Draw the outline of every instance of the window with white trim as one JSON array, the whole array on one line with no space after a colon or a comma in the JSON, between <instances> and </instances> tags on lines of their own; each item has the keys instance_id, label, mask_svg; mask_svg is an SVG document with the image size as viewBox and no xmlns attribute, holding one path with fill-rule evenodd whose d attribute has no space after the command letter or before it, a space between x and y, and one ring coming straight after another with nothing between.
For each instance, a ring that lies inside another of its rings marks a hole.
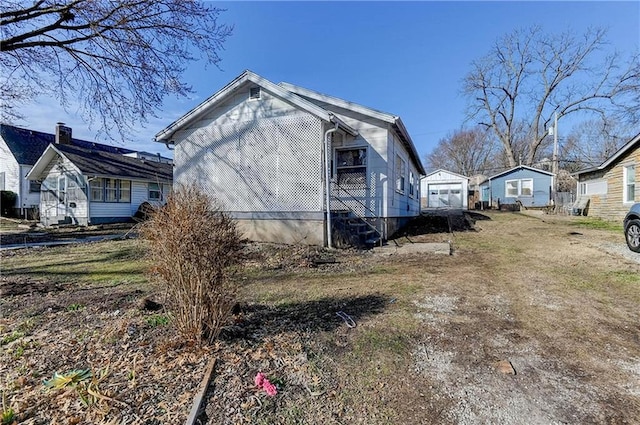
<instances>
[{"instance_id":1,"label":"window with white trim","mask_svg":"<svg viewBox=\"0 0 640 425\"><path fill-rule=\"evenodd\" d=\"M533 179L515 179L513 180L505 180L505 197L509 198L518 197L533 197Z\"/></svg>"},{"instance_id":2,"label":"window with white trim","mask_svg":"<svg viewBox=\"0 0 640 425\"><path fill-rule=\"evenodd\" d=\"M412 198L413 197L415 190L415 177L412 171L410 171L409 174L409 194Z\"/></svg>"},{"instance_id":3,"label":"window with white trim","mask_svg":"<svg viewBox=\"0 0 640 425\"><path fill-rule=\"evenodd\" d=\"M587 183L583 182L582 182L580 183L579 184L579 195L586 195L587 193Z\"/></svg>"},{"instance_id":4,"label":"window with white trim","mask_svg":"<svg viewBox=\"0 0 640 425\"><path fill-rule=\"evenodd\" d=\"M336 150L336 176L338 185L361 185L366 184L367 154L367 148L357 148L355 149L340 149Z\"/></svg>"},{"instance_id":5,"label":"window with white trim","mask_svg":"<svg viewBox=\"0 0 640 425\"><path fill-rule=\"evenodd\" d=\"M29 192L31 193L35 193L40 192L41 188L41 183L33 180L29 180Z\"/></svg>"},{"instance_id":6,"label":"window with white trim","mask_svg":"<svg viewBox=\"0 0 640 425\"><path fill-rule=\"evenodd\" d=\"M163 184L159 183L149 183L148 186L148 199L152 201L163 201Z\"/></svg>"},{"instance_id":7,"label":"window with white trim","mask_svg":"<svg viewBox=\"0 0 640 425\"><path fill-rule=\"evenodd\" d=\"M90 196L90 202L131 203L131 181L125 180L106 178L95 178L90 180L89 184Z\"/></svg>"},{"instance_id":8,"label":"window with white trim","mask_svg":"<svg viewBox=\"0 0 640 425\"><path fill-rule=\"evenodd\" d=\"M396 155L395 169L396 175L396 190L400 192L404 193L405 189L406 169L405 161L398 155Z\"/></svg>"},{"instance_id":9,"label":"window with white trim","mask_svg":"<svg viewBox=\"0 0 640 425\"><path fill-rule=\"evenodd\" d=\"M533 196L533 179L523 179L519 181L521 182L520 196Z\"/></svg>"},{"instance_id":10,"label":"window with white trim","mask_svg":"<svg viewBox=\"0 0 640 425\"><path fill-rule=\"evenodd\" d=\"M631 165L629 166L625 166L623 175L624 181L623 189L624 193L624 202L635 202L635 184L636 180L635 165Z\"/></svg>"}]
</instances>

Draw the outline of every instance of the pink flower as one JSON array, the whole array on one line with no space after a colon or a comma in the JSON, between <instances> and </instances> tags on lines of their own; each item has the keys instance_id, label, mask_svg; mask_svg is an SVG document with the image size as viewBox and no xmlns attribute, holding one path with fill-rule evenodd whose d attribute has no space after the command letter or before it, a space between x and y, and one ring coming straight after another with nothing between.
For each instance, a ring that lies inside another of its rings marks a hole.
<instances>
[{"instance_id":1,"label":"pink flower","mask_svg":"<svg viewBox=\"0 0 640 425\"><path fill-rule=\"evenodd\" d=\"M277 394L277 390L275 386L272 384L266 379L265 379L262 387L269 396L274 396Z\"/></svg>"},{"instance_id":2,"label":"pink flower","mask_svg":"<svg viewBox=\"0 0 640 425\"><path fill-rule=\"evenodd\" d=\"M266 380L265 375L261 372L259 372L256 376L254 381L256 386L259 388L262 388L263 386L264 381Z\"/></svg>"},{"instance_id":3,"label":"pink flower","mask_svg":"<svg viewBox=\"0 0 640 425\"><path fill-rule=\"evenodd\" d=\"M275 386L268 380L262 372L259 372L256 376L254 380L255 384L259 389L263 389L269 396L274 396L277 394L277 390Z\"/></svg>"}]
</instances>

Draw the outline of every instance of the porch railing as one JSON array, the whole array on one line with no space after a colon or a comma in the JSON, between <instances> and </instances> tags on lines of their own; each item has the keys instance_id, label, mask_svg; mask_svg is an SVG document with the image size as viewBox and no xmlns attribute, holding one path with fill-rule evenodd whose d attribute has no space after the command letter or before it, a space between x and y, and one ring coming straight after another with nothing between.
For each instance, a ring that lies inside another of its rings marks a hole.
<instances>
[{"instance_id":1,"label":"porch railing","mask_svg":"<svg viewBox=\"0 0 640 425\"><path fill-rule=\"evenodd\" d=\"M368 221L366 215L360 215L340 197L335 196L333 190L330 197L336 201L343 205L346 209L357 217L363 222L372 230L378 234L380 242L380 246L384 245L383 244L383 232L375 226ZM372 210L364 203L360 200L348 190L333 180L332 186L337 188L348 195L350 201L354 201L358 204L363 207L365 211L368 211L372 216L368 218L373 218L380 227L380 222L381 218Z\"/></svg>"}]
</instances>

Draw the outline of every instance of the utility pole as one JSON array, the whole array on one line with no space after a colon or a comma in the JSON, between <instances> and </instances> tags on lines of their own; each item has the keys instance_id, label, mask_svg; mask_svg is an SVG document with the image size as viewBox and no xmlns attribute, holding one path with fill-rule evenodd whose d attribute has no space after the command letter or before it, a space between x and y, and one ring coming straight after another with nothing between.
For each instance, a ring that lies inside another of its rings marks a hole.
<instances>
[{"instance_id":1,"label":"utility pole","mask_svg":"<svg viewBox=\"0 0 640 425\"><path fill-rule=\"evenodd\" d=\"M557 184L559 168L558 159L558 115L555 111L554 118L554 125L553 130L554 142L553 151L552 166L553 178L552 197L552 201L554 205L556 204Z\"/></svg>"}]
</instances>

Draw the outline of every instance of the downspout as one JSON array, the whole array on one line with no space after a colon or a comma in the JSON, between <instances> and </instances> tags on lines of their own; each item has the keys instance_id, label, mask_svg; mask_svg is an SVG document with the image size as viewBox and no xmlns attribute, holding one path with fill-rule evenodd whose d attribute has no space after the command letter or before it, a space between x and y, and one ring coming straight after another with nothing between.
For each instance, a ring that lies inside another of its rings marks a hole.
<instances>
[{"instance_id":1,"label":"downspout","mask_svg":"<svg viewBox=\"0 0 640 425\"><path fill-rule=\"evenodd\" d=\"M86 178L86 185L87 191L86 195L87 201L87 225L91 225L91 191L90 182L98 177L94 176L93 176L91 177Z\"/></svg>"},{"instance_id":2,"label":"downspout","mask_svg":"<svg viewBox=\"0 0 640 425\"><path fill-rule=\"evenodd\" d=\"M328 248L332 248L331 218L330 213L330 165L329 156L330 152L329 147L329 141L328 139L330 134L338 130L338 124L336 121L335 127L326 131L324 135L324 154L325 182L325 196L326 222L326 226L327 244Z\"/></svg>"}]
</instances>

